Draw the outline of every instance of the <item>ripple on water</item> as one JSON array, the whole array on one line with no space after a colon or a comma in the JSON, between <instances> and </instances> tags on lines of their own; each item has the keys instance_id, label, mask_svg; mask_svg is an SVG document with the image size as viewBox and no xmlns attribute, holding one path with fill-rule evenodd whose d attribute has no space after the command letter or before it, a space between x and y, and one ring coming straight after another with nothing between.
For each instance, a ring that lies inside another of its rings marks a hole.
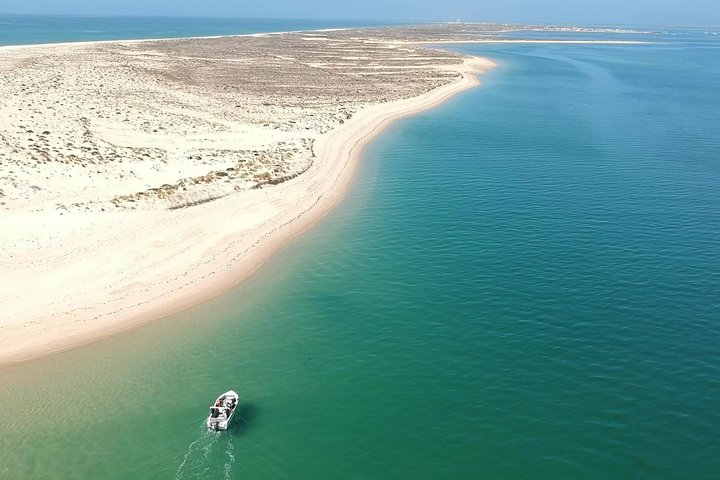
<instances>
[{"instance_id":1,"label":"ripple on water","mask_svg":"<svg viewBox=\"0 0 720 480\"><path fill-rule=\"evenodd\" d=\"M272 259L252 281L202 307L89 347L0 372L5 389L0 392L0 477L17 478L493 478L714 478L720 466L715 450L720 421L716 406L720 393L720 243L720 208L718 120L717 50L672 52L650 45L630 48L491 46L461 51L490 54L503 66L486 77L485 87L468 92L431 112L398 123L369 148L355 190L335 214ZM231 386L242 391L242 420L229 435L211 435L201 428L208 402ZM87 417L109 398L114 408L106 417ZM43 417L42 432L27 435L34 417Z\"/></svg>"}]
</instances>

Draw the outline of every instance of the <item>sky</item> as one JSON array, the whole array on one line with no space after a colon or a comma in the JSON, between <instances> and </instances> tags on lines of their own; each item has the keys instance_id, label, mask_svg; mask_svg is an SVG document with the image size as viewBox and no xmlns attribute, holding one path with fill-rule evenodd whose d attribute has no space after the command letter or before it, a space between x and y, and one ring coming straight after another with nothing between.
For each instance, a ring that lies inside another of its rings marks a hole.
<instances>
[{"instance_id":1,"label":"sky","mask_svg":"<svg viewBox=\"0 0 720 480\"><path fill-rule=\"evenodd\" d=\"M472 21L565 24L669 25L720 26L720 0L329 0L121 0L0 0L0 13L19 14L114 15L144 15L269 18L371 20L438 21L457 20Z\"/></svg>"}]
</instances>

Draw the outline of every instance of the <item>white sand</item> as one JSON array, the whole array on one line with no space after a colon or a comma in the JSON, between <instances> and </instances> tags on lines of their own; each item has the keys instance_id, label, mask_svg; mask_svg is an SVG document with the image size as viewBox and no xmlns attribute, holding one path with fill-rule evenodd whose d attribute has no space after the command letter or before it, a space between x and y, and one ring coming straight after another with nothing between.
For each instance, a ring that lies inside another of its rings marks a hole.
<instances>
[{"instance_id":1,"label":"white sand","mask_svg":"<svg viewBox=\"0 0 720 480\"><path fill-rule=\"evenodd\" d=\"M20 161L21 171L0 157L0 188L4 187L5 210L0 210L0 366L78 346L195 305L230 289L254 272L273 252L318 221L343 198L352 179L363 147L394 119L423 110L477 84L476 76L494 65L488 60L468 57L463 61L441 67L462 76L418 96L381 103L354 102L352 119L333 124L336 112L323 106L324 120L313 120L318 110L292 110L294 131L250 122L224 121L210 113L205 120L214 125L198 133L139 131L100 116L90 121L93 133L110 149L122 144L136 153L147 151L158 152L159 158L179 157L177 161L138 158L131 164L93 164L93 177L68 174L91 164L58 164L40 159L35 169ZM189 152L220 142L227 151L266 150L286 160L290 173L300 175L276 185L248 189L242 176L230 183L217 181L194 192L190 187L184 198L128 197L112 209L111 199L124 192L129 194L173 180L200 175L227 167L227 160L212 160L209 164L179 161ZM222 198L187 208L168 210L166 202L203 199L217 191ZM33 127L36 131L46 128L56 130L77 128L58 119L36 118L52 127ZM277 150L278 141L296 145L296 158ZM10 136L17 124L0 118L0 132ZM310 140L314 157L308 167L302 145ZM22 62L26 51L20 48L5 62ZM50 141L46 148L58 151L64 146ZM202 95L181 101L203 102ZM28 113L10 99L7 104ZM27 182L41 182L39 191ZM172 104L162 114L172 116ZM185 105L178 103L178 119ZM308 127L296 126L307 119ZM134 208L138 201L146 208ZM48 49L76 47L44 47Z\"/></svg>"}]
</instances>

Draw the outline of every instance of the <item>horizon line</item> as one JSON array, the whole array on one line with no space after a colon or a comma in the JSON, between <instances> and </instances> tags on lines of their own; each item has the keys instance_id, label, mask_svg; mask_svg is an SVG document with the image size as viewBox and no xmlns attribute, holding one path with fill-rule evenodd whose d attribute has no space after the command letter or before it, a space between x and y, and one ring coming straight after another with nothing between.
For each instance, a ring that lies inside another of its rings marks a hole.
<instances>
[{"instance_id":1,"label":"horizon line","mask_svg":"<svg viewBox=\"0 0 720 480\"><path fill-rule=\"evenodd\" d=\"M230 16L166 14L122 14L118 13L98 14L52 13L12 13L0 12L0 16L31 17L57 17L80 18L161 18L184 19L247 20L323 21L354 22L386 22L402 24L435 24L450 23L473 24L510 25L568 27L658 27L671 28L675 27L686 28L709 29L720 28L720 24L716 25L706 24L675 24L611 23L560 22L514 21L480 20L469 19L465 20L449 19L421 19L411 20L368 18L359 18L353 19L349 18L311 17L280 17Z\"/></svg>"}]
</instances>

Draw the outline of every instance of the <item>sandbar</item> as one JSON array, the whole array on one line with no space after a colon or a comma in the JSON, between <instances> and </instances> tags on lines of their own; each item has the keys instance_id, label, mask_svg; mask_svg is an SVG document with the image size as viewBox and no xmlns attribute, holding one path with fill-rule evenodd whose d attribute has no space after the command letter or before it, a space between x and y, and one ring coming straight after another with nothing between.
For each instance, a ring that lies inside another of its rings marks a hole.
<instances>
[{"instance_id":1,"label":"sandbar","mask_svg":"<svg viewBox=\"0 0 720 480\"><path fill-rule=\"evenodd\" d=\"M448 28L428 27L404 31L375 29L317 31L262 35L138 41L100 42L3 48L0 52L0 225L0 367L79 346L188 308L229 290L253 273L274 252L313 225L342 200L352 180L362 148L393 120L431 107L478 83L478 76L495 65L491 60L406 44L403 40L431 42Z\"/></svg>"}]
</instances>

